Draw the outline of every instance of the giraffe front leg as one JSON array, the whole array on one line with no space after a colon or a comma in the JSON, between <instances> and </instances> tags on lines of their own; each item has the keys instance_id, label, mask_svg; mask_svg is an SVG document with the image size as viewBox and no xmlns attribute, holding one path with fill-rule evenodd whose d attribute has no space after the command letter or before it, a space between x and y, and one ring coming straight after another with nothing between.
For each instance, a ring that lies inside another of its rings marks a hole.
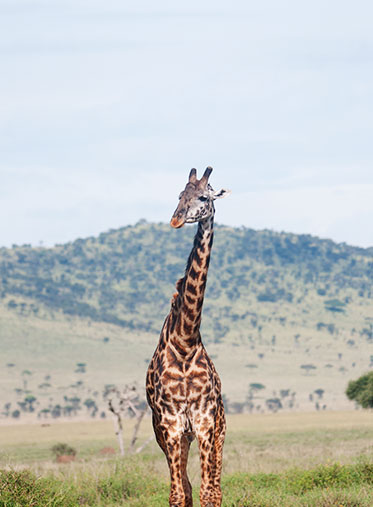
<instances>
[{"instance_id":1,"label":"giraffe front leg","mask_svg":"<svg viewBox=\"0 0 373 507\"><path fill-rule=\"evenodd\" d=\"M215 438L213 450L213 476L215 496L216 505L219 506L221 505L222 496L221 489L221 475L222 469L223 451L223 447L225 438L226 428L226 424L223 404L221 403L218 409L215 424Z\"/></svg>"},{"instance_id":2,"label":"giraffe front leg","mask_svg":"<svg viewBox=\"0 0 373 507\"><path fill-rule=\"evenodd\" d=\"M185 507L193 507L192 487L188 478L187 473L187 464L188 456L190 445L190 441L187 435L183 435L181 439L181 467L183 487L185 496Z\"/></svg>"},{"instance_id":3,"label":"giraffe front leg","mask_svg":"<svg viewBox=\"0 0 373 507\"><path fill-rule=\"evenodd\" d=\"M185 487L188 489L185 479L186 471L183 470L183 454L181 437L168 438L166 442L167 458L169 467L171 483L169 502L170 507L189 507L191 504L186 503L188 495L185 492Z\"/></svg>"},{"instance_id":4,"label":"giraffe front leg","mask_svg":"<svg viewBox=\"0 0 373 507\"><path fill-rule=\"evenodd\" d=\"M200 453L201 473L200 502L201 507L220 507L221 502L220 473L219 478L217 482L217 470L215 460L216 456L215 437L213 427L211 430L198 436L199 447Z\"/></svg>"},{"instance_id":5,"label":"giraffe front leg","mask_svg":"<svg viewBox=\"0 0 373 507\"><path fill-rule=\"evenodd\" d=\"M214 502L210 505L213 506L220 507L222 499L221 485L221 481L222 461L223 453L224 435L216 436L212 453L212 467L213 489L213 494Z\"/></svg>"}]
</instances>

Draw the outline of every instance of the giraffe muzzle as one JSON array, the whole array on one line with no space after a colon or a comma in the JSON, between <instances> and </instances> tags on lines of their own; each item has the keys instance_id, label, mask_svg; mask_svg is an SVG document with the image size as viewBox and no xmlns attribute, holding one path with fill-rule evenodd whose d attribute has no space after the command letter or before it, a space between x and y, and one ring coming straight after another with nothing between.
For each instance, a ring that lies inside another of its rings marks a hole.
<instances>
[{"instance_id":1,"label":"giraffe muzzle","mask_svg":"<svg viewBox=\"0 0 373 507\"><path fill-rule=\"evenodd\" d=\"M172 227L177 229L182 227L186 221L182 218L173 217L170 222L170 224Z\"/></svg>"}]
</instances>

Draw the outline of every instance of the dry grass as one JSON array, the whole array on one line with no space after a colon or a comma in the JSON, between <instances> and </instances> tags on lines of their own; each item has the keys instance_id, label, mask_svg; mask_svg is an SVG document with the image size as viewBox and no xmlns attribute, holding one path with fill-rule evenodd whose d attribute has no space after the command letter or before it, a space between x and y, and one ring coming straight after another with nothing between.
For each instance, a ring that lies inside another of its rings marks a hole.
<instances>
[{"instance_id":1,"label":"dry grass","mask_svg":"<svg viewBox=\"0 0 373 507\"><path fill-rule=\"evenodd\" d=\"M233 416L230 420L230 428L225 449L225 458L224 472L231 473L242 471L253 473L259 472L272 473L280 472L285 468L297 466L307 468L320 464L336 461L343 463L352 463L361 455L373 456L373 427L371 423L372 413L361 411L353 412L291 413L285 414L249 416Z\"/></svg>"},{"instance_id":2,"label":"dry grass","mask_svg":"<svg viewBox=\"0 0 373 507\"><path fill-rule=\"evenodd\" d=\"M372 487L364 483L358 488L348 482L349 474L360 470L359 463L373 461L373 426L371 422L372 412L364 411L348 412L286 413L262 415L234 415L228 417L228 431L224 455L223 483L225 499L223 505L227 506L338 505L337 498L342 505L369 505L373 497ZM54 491L62 491L62 485L76 495L88 495L91 499L89 505L129 505L134 506L153 505L158 507L167 503L168 489L168 472L165 458L154 441L140 454L123 458L102 456L99 451L107 445L117 448L112 421L83 421L78 422L54 422L47 426L38 424L3 426L0 433L0 446L2 452L0 465L11 473L26 469L44 478ZM50 449L56 442L64 442L78 450L76 461L68 464L57 464L53 458ZM196 445L194 443L189 462L189 474L197 500L200 470ZM311 483L320 475L333 482L332 472L337 474L336 489L329 491L322 485L308 491ZM140 442L144 441L152 431L150 418L146 418L139 436ZM102 499L97 488L101 484L106 484L111 501ZM134 421L125 421L127 447ZM126 499L121 497L124 482L134 496ZM145 474L149 478L150 490L142 491ZM63 500L52 505L75 505L73 500L68 504ZM304 494L299 492L307 486ZM285 485L282 492L282 480Z\"/></svg>"},{"instance_id":3,"label":"dry grass","mask_svg":"<svg viewBox=\"0 0 373 507\"><path fill-rule=\"evenodd\" d=\"M316 404L335 410L352 410L355 404L347 399L344 392L350 379L356 378L368 370L373 352L373 344L360 332L366 321L365 316L372 314L372 300L357 299L350 303L347 314L333 314L321 308L314 292L310 291L304 302L305 314L295 305L274 303L267 307L253 301L251 311L258 313L258 328L248 328L244 320L238 332L228 334L220 344L207 339L211 330L202 328L202 333L208 351L215 363L222 380L223 392L231 402L244 402L247 395L250 383L262 383L266 388L256 395L254 402L258 412L266 411L266 399L280 396L280 390L288 390L294 394L294 410L316 410ZM147 362L152 355L158 340L158 333L145 333L133 332L113 325L92 322L74 317L68 317L57 312L53 314L47 313L41 317L23 316L0 305L2 347L0 364L14 363L16 367L0 369L0 397L4 403L12 402L12 412L24 398L25 392L17 394L15 390L23 387L22 370L29 370L33 373L28 378L28 389L38 398L35 414L50 403L63 405L63 395L73 391L72 387L78 380L85 383L77 394L84 399L94 391L99 393L96 399L101 411L107 407L100 397L105 384L121 385L135 381L143 387ZM335 329L332 334L325 329L317 330L318 322L333 325ZM75 373L77 362L87 363L86 374ZM40 389L46 375L51 375L50 388ZM316 369L307 374L300 367L305 364L313 364ZM237 312L245 312L245 301L237 301ZM325 391L321 400L313 392L318 389ZM278 316L284 316L284 324L279 323ZM289 402L287 398L282 400L285 408ZM104 337L110 338L106 344Z\"/></svg>"},{"instance_id":4,"label":"dry grass","mask_svg":"<svg viewBox=\"0 0 373 507\"><path fill-rule=\"evenodd\" d=\"M232 415L227 418L228 430L224 453L224 473L233 473L241 471L252 473L259 471L266 472L278 472L285 468L296 466L308 467L332 461L347 463L353 462L359 455L373 455L373 426L371 421L372 415L369 411L341 412L280 413L276 414ZM73 467L87 466L87 462L103 460L98 451L106 446L117 447L112 421L53 422L49 425L38 424L3 426L0 433L1 464L26 464L47 467L53 466L50 448L58 442L64 442L76 448L78 460ZM168 476L164 456L153 441L142 454L141 458L158 467L163 475ZM199 465L196 445L193 443L189 466L192 478L197 479L199 475ZM146 418L139 433L139 443L145 441L152 432L150 417ZM125 444L128 445L134 422L130 420L125 420Z\"/></svg>"}]
</instances>

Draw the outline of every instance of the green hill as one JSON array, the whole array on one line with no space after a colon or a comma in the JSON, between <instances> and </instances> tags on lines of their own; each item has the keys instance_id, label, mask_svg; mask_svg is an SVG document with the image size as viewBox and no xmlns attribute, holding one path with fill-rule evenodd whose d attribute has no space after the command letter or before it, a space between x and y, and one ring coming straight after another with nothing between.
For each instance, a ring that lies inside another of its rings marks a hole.
<instances>
[{"instance_id":1,"label":"green hill","mask_svg":"<svg viewBox=\"0 0 373 507\"><path fill-rule=\"evenodd\" d=\"M221 374L226 396L237 410L246 399L246 409L268 410L276 405L285 408L328 408L347 403L343 393L347 380L370 368L373 362L373 250L354 247L310 236L216 226L215 237L203 315L202 336ZM3 364L16 364L5 369L3 375L3 398L16 388L19 398L25 395L23 388L13 386L21 380L23 370L32 370L29 381L43 385L42 376L56 376L54 388L66 378L85 383L93 392L112 382L143 381L146 365L156 345L160 329L167 313L176 280L182 276L195 231L194 226L175 231L165 224L150 224L143 221L137 224L51 248L33 248L27 245L0 249L0 309ZM75 371L78 362L85 364L84 372ZM263 389L248 388L250 384L262 384ZM321 397L313 392L319 389L326 392ZM280 400L271 407L270 399Z\"/></svg>"},{"instance_id":2,"label":"green hill","mask_svg":"<svg viewBox=\"0 0 373 507\"><path fill-rule=\"evenodd\" d=\"M115 324L134 330L158 332L166 313L175 282L182 274L194 235L194 228L188 227L174 232L166 225L142 223L132 226L102 234L97 238L78 239L74 242L48 249L44 248L16 247L12 249L0 249L1 296L10 308L18 308L13 296L27 298L33 301L20 307L23 313L38 313L40 305L72 315ZM223 338L228 332L236 329L238 320L251 320L253 301L255 308L277 302L300 304L309 291L315 290L319 296L319 303L336 312L344 312L352 298L372 298L373 260L372 249L366 250L308 236L221 227L217 227L206 298L204 322L212 337ZM246 310L240 312L237 307Z\"/></svg>"}]
</instances>

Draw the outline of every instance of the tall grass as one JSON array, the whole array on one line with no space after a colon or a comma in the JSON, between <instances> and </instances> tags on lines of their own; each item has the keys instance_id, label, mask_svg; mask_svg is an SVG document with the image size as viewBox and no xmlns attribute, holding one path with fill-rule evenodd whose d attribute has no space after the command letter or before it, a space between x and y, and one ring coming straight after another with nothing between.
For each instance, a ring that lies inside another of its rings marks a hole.
<instances>
[{"instance_id":1,"label":"tall grass","mask_svg":"<svg viewBox=\"0 0 373 507\"><path fill-rule=\"evenodd\" d=\"M68 474L64 477L54 475L50 473L45 476L40 476L29 470L0 470L0 506L8 507L19 506L32 506L75 507L79 505L96 506L125 505L148 505L150 500L160 497L164 504L168 497L168 486L160 481L157 477L151 475L143 468L137 466L127 467L120 466L118 462L113 464L109 473L98 476L93 473L88 473L81 470L75 474Z\"/></svg>"},{"instance_id":2,"label":"tall grass","mask_svg":"<svg viewBox=\"0 0 373 507\"><path fill-rule=\"evenodd\" d=\"M168 485L154 473L150 473L143 464L134 462L125 466L120 461L113 461L109 473L95 474L83 469L74 474L68 473L64 477L56 475L39 476L28 470L0 470L0 505L5 507L26 506L33 506L75 507L79 505L94 506L116 506L126 505L135 507L146 506L160 507L168 504ZM373 506L373 462L363 461L352 465L342 465L337 463L322 465L310 470L291 469L279 474L250 474L238 473L223 477L223 507L240 507L329 506ZM196 488L194 495L197 504L198 492Z\"/></svg>"},{"instance_id":3,"label":"tall grass","mask_svg":"<svg viewBox=\"0 0 373 507\"><path fill-rule=\"evenodd\" d=\"M224 505L233 507L278 506L326 506L330 505L347 506L359 505L364 506L373 505L373 463L363 462L355 465L341 465L337 463L319 466L311 470L291 469L281 474L234 474L223 479L223 490L226 494Z\"/></svg>"},{"instance_id":4,"label":"tall grass","mask_svg":"<svg viewBox=\"0 0 373 507\"><path fill-rule=\"evenodd\" d=\"M223 507L252 507L343 506L373 506L373 466L371 413L355 412L338 414L330 412L313 414L279 414L271 416L228 416L228 435L225 446L222 486L223 490ZM0 507L40 506L69 507L82 505L95 506L163 507L168 505L169 483L166 461L156 443L152 443L140 454L121 458L105 457L100 452L103 446L116 444L111 425L107 422L55 424L47 427L38 425L3 427L0 437ZM78 451L75 462L63 465L52 461L51 449L62 436ZM195 503L198 507L198 488L200 469L197 446L193 444L188 465ZM147 438L149 429L143 428L142 441Z\"/></svg>"}]
</instances>

